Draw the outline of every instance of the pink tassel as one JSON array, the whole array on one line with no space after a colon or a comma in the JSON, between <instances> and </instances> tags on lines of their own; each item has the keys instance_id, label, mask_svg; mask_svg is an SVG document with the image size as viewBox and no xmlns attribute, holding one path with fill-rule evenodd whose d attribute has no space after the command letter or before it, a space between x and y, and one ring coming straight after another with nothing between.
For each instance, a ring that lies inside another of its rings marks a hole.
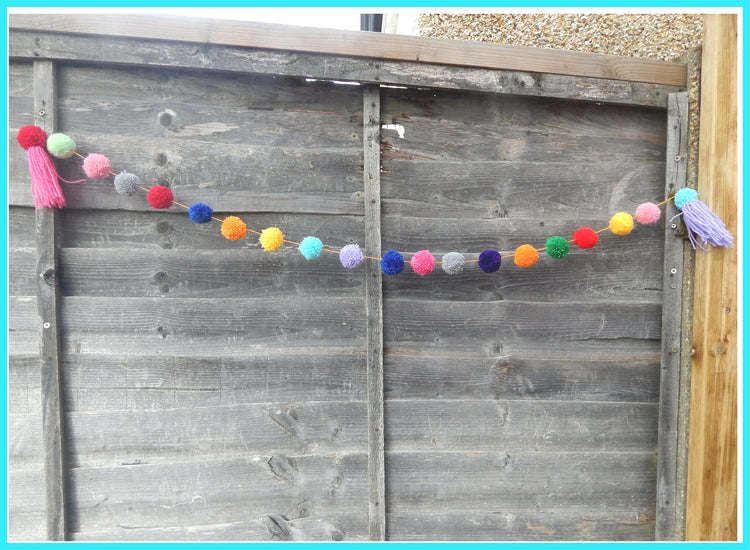
<instances>
[{"instance_id":1,"label":"pink tassel","mask_svg":"<svg viewBox=\"0 0 750 550\"><path fill-rule=\"evenodd\" d=\"M20 129L17 136L18 143L27 151L31 181L31 189L36 208L56 207L61 208L65 206L65 199L59 184L58 179L67 183L80 183L66 181L58 175L55 165L46 149L47 134L39 127L31 125Z\"/></svg>"}]
</instances>

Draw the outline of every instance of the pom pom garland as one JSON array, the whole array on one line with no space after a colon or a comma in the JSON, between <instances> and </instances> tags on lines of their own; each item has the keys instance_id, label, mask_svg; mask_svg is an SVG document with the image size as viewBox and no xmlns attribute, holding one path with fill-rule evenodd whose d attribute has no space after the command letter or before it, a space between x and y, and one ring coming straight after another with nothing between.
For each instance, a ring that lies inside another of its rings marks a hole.
<instances>
[{"instance_id":1,"label":"pom pom garland","mask_svg":"<svg viewBox=\"0 0 750 550\"><path fill-rule=\"evenodd\" d=\"M436 264L434 257L428 250L420 250L414 254L411 260L411 266L414 272L421 276L426 275L433 271Z\"/></svg>"},{"instance_id":2,"label":"pom pom garland","mask_svg":"<svg viewBox=\"0 0 750 550\"><path fill-rule=\"evenodd\" d=\"M173 195L171 191L168 187L156 185L151 187L147 193L147 199L150 205L155 209L168 209L173 204Z\"/></svg>"},{"instance_id":3,"label":"pom pom garland","mask_svg":"<svg viewBox=\"0 0 750 550\"><path fill-rule=\"evenodd\" d=\"M123 196L129 197L134 195L139 187L141 187L141 181L136 175L123 171L114 178L114 185L117 193Z\"/></svg>"},{"instance_id":4,"label":"pom pom garland","mask_svg":"<svg viewBox=\"0 0 750 550\"><path fill-rule=\"evenodd\" d=\"M661 218L661 210L658 205L650 202L640 204L636 209L635 214L636 221L643 225L650 225L655 223Z\"/></svg>"},{"instance_id":5,"label":"pom pom garland","mask_svg":"<svg viewBox=\"0 0 750 550\"><path fill-rule=\"evenodd\" d=\"M74 140L65 134L59 133L54 133L47 138L46 147L49 153L53 156L60 159L66 159L71 157L75 151L76 145Z\"/></svg>"},{"instance_id":6,"label":"pom pom garland","mask_svg":"<svg viewBox=\"0 0 750 550\"><path fill-rule=\"evenodd\" d=\"M538 252L535 248L528 244L520 245L515 251L514 256L514 262L517 266L522 268L529 267L536 263L538 259Z\"/></svg>"},{"instance_id":7,"label":"pom pom garland","mask_svg":"<svg viewBox=\"0 0 750 550\"><path fill-rule=\"evenodd\" d=\"M569 252L570 246L568 242L564 237L554 236L549 238L546 242L545 248L547 253L551 258L558 259L565 257Z\"/></svg>"},{"instance_id":8,"label":"pom pom garland","mask_svg":"<svg viewBox=\"0 0 750 550\"><path fill-rule=\"evenodd\" d=\"M246 236L247 232L246 224L239 218L235 216L229 216L222 222L221 229L222 234L228 239L234 241L242 239Z\"/></svg>"},{"instance_id":9,"label":"pom pom garland","mask_svg":"<svg viewBox=\"0 0 750 550\"><path fill-rule=\"evenodd\" d=\"M689 188L683 188L675 194L675 206L682 211L673 217L670 222L681 215L685 224L689 238L694 249L698 246L705 251L709 250L704 245L728 247L734 247L733 236L727 231L723 222L709 207L697 198L697 192Z\"/></svg>"},{"instance_id":10,"label":"pom pom garland","mask_svg":"<svg viewBox=\"0 0 750 550\"><path fill-rule=\"evenodd\" d=\"M349 269L353 269L361 264L364 258L363 253L357 244L349 244L342 248L339 254L340 263L345 267Z\"/></svg>"},{"instance_id":11,"label":"pom pom garland","mask_svg":"<svg viewBox=\"0 0 750 550\"><path fill-rule=\"evenodd\" d=\"M87 176L94 179L99 179L107 177L110 173L111 168L111 164L109 160L106 156L96 153L92 153L84 159L82 167Z\"/></svg>"},{"instance_id":12,"label":"pom pom garland","mask_svg":"<svg viewBox=\"0 0 750 550\"><path fill-rule=\"evenodd\" d=\"M271 227L263 230L259 238L259 241L264 250L269 251L276 251L282 247L284 240L284 236L280 229L275 227Z\"/></svg>"},{"instance_id":13,"label":"pom pom garland","mask_svg":"<svg viewBox=\"0 0 750 550\"><path fill-rule=\"evenodd\" d=\"M500 253L494 250L485 250L480 253L478 260L479 267L486 273L492 273L498 271L501 265L501 257Z\"/></svg>"},{"instance_id":14,"label":"pom pom garland","mask_svg":"<svg viewBox=\"0 0 750 550\"><path fill-rule=\"evenodd\" d=\"M210 222L213 218L213 209L209 206L202 203L195 203L188 209L188 213L189 217L193 222L202 224Z\"/></svg>"},{"instance_id":15,"label":"pom pom garland","mask_svg":"<svg viewBox=\"0 0 750 550\"><path fill-rule=\"evenodd\" d=\"M573 233L573 241L579 248L586 249L594 248L598 241L598 233L588 227L581 227Z\"/></svg>"},{"instance_id":16,"label":"pom pom garland","mask_svg":"<svg viewBox=\"0 0 750 550\"><path fill-rule=\"evenodd\" d=\"M404 267L404 260L401 254L394 250L390 250L385 253L380 261L382 272L387 275L396 275L403 271Z\"/></svg>"},{"instance_id":17,"label":"pom pom garland","mask_svg":"<svg viewBox=\"0 0 750 550\"><path fill-rule=\"evenodd\" d=\"M317 238L312 236L308 236L303 239L298 248L303 257L309 260L315 259L321 254L323 246L322 242Z\"/></svg>"},{"instance_id":18,"label":"pom pom garland","mask_svg":"<svg viewBox=\"0 0 750 550\"><path fill-rule=\"evenodd\" d=\"M634 225L633 218L631 215L625 212L618 212L611 218L609 226L610 231L616 235L623 236L628 235L632 230Z\"/></svg>"},{"instance_id":19,"label":"pom pom garland","mask_svg":"<svg viewBox=\"0 0 750 550\"><path fill-rule=\"evenodd\" d=\"M457 252L449 252L442 257L442 270L449 275L455 275L461 273L464 269L465 261L465 257L461 254Z\"/></svg>"}]
</instances>

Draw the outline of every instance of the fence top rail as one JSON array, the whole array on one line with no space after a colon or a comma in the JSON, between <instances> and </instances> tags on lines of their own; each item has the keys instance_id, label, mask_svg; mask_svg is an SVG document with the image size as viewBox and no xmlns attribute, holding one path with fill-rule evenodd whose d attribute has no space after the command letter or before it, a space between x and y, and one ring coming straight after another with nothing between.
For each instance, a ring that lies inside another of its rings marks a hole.
<instances>
[{"instance_id":1,"label":"fence top rail","mask_svg":"<svg viewBox=\"0 0 750 550\"><path fill-rule=\"evenodd\" d=\"M370 32L291 26L287 25L165 15L113 14L8 14L8 29L147 39L311 53L351 56L367 58L428 63L498 70L521 71L675 86L686 86L687 64L618 56L434 38L427 38Z\"/></svg>"}]
</instances>

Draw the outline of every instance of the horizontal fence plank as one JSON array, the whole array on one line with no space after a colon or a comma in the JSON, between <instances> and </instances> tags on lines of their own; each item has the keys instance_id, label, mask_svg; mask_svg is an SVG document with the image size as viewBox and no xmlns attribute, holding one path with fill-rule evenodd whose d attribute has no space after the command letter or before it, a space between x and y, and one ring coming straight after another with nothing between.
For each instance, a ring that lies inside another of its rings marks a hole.
<instances>
[{"instance_id":1,"label":"horizontal fence plank","mask_svg":"<svg viewBox=\"0 0 750 550\"><path fill-rule=\"evenodd\" d=\"M9 44L9 55L15 61L34 56L64 61L225 71L232 73L270 74L351 83L363 83L508 94L578 100L588 102L639 105L666 109L668 94L685 90L685 84L673 85L633 82L633 81L529 72L527 68L515 70L467 67L441 64L427 64L416 61L396 61L380 58L345 57L341 55L297 52L291 54L281 51L204 44L173 42L165 49L163 41L107 36L105 40L97 36L69 36L31 31L11 30L13 38Z\"/></svg>"},{"instance_id":2,"label":"horizontal fence plank","mask_svg":"<svg viewBox=\"0 0 750 550\"><path fill-rule=\"evenodd\" d=\"M166 16L144 16L120 14L104 15L28 15L12 14L9 18L9 28L84 34L107 35L295 51L352 55L359 57L380 58L514 70L660 83L681 86L686 83L687 72L685 64L584 53L479 43L327 29L320 29L261 23L205 19L190 19Z\"/></svg>"}]
</instances>

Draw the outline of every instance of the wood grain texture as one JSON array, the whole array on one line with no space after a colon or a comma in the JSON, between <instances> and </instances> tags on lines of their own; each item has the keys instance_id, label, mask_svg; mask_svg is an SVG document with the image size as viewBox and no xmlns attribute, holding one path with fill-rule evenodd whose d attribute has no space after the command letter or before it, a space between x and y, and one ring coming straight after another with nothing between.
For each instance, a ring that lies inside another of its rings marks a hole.
<instances>
[{"instance_id":1,"label":"wood grain texture","mask_svg":"<svg viewBox=\"0 0 750 550\"><path fill-rule=\"evenodd\" d=\"M686 82L686 67L681 64L594 54L445 40L328 29L298 28L288 26L234 21L156 16L143 17L135 15L25 15L13 14L9 19L10 28L85 34L109 35L200 43L205 43L293 51L344 54L362 57L379 58L491 68L627 80L683 86Z\"/></svg>"},{"instance_id":2,"label":"wood grain texture","mask_svg":"<svg viewBox=\"0 0 750 550\"><path fill-rule=\"evenodd\" d=\"M695 351L691 372L690 423L686 525L686 540L708 540L731 541L738 538L737 515L737 349L740 336L737 332L737 248L712 250L710 254L696 253L695 295L693 325L693 344ZM701 86L701 112L698 189L703 201L725 222L729 231L739 239L737 232L737 15L705 15Z\"/></svg>"}]
</instances>

